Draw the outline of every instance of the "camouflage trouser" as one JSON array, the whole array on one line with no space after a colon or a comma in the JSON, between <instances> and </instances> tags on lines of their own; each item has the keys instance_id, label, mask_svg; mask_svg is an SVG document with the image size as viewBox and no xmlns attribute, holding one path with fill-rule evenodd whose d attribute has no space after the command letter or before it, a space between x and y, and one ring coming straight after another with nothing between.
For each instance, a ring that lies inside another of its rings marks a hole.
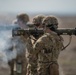
<instances>
[{"instance_id":1,"label":"camouflage trouser","mask_svg":"<svg viewBox=\"0 0 76 75\"><path fill-rule=\"evenodd\" d=\"M26 75L27 69L27 63L25 57L21 56L16 57L18 58L12 60L9 62L8 63L10 67L10 75L18 75L20 74L17 74L17 68L16 67L18 60L21 60L22 72L20 75L25 75ZM14 70L14 66L16 69L16 70Z\"/></svg>"},{"instance_id":2,"label":"camouflage trouser","mask_svg":"<svg viewBox=\"0 0 76 75\"><path fill-rule=\"evenodd\" d=\"M16 63L19 61L17 60L21 60L22 71L21 75L26 75L27 69L27 63L25 57L22 56L18 56L16 60Z\"/></svg>"},{"instance_id":3,"label":"camouflage trouser","mask_svg":"<svg viewBox=\"0 0 76 75\"><path fill-rule=\"evenodd\" d=\"M58 64L54 63L50 64L51 63L38 63L38 75L59 75Z\"/></svg>"},{"instance_id":4,"label":"camouflage trouser","mask_svg":"<svg viewBox=\"0 0 76 75\"><path fill-rule=\"evenodd\" d=\"M14 75L14 60L9 61L8 63L10 67L10 75Z\"/></svg>"},{"instance_id":5,"label":"camouflage trouser","mask_svg":"<svg viewBox=\"0 0 76 75\"><path fill-rule=\"evenodd\" d=\"M50 66L50 75L59 75L59 68L58 64L54 63Z\"/></svg>"},{"instance_id":6,"label":"camouflage trouser","mask_svg":"<svg viewBox=\"0 0 76 75\"><path fill-rule=\"evenodd\" d=\"M33 63L28 63L27 70L27 74L25 75L37 75L37 65L36 65Z\"/></svg>"}]
</instances>

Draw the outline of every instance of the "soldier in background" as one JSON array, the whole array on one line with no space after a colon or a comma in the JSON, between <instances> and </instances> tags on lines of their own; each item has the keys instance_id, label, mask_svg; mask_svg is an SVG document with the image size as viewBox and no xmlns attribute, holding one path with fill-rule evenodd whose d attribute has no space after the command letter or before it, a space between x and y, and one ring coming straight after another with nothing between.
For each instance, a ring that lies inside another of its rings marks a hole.
<instances>
[{"instance_id":1,"label":"soldier in background","mask_svg":"<svg viewBox=\"0 0 76 75\"><path fill-rule=\"evenodd\" d=\"M32 52L34 51L28 51L27 55L28 54L27 60L28 59L27 74L27 75L31 75L35 74L36 75L35 69L38 67L36 65L35 68L33 67L34 63L33 64L34 60L34 57L33 59ZM46 17L43 15L38 15L34 17L32 23L34 24L34 28L39 29L37 28L42 28L42 20ZM32 35L33 39L31 39L32 43L32 47L33 45L41 35L37 35L39 36L35 35L37 36ZM31 65L32 65L32 66L31 67ZM35 72L35 73L34 74L34 72Z\"/></svg>"},{"instance_id":2,"label":"soldier in background","mask_svg":"<svg viewBox=\"0 0 76 75\"><path fill-rule=\"evenodd\" d=\"M28 34L24 35L26 36L20 35L22 36L17 36L13 37L14 41L13 39L14 43L14 45L12 47L13 50L16 50L17 54L16 60L15 58L13 62L13 60L10 62L9 63L11 70L11 75L14 75L14 67L16 68L16 74L21 75L26 75L27 67L26 53L27 48L28 49L33 49L31 48L32 44ZM17 22L15 23L17 23L19 27L17 28L14 29L25 29L29 27L25 24L29 21L29 16L27 14L23 13L18 15L17 16ZM11 63L12 63L12 64L11 65ZM14 66L14 65L15 65L16 66Z\"/></svg>"},{"instance_id":3,"label":"soldier in background","mask_svg":"<svg viewBox=\"0 0 76 75\"><path fill-rule=\"evenodd\" d=\"M42 28L42 21L45 17L46 16L39 14L41 15L38 15L34 17L32 22L36 28Z\"/></svg>"},{"instance_id":4,"label":"soldier in background","mask_svg":"<svg viewBox=\"0 0 76 75\"><path fill-rule=\"evenodd\" d=\"M45 17L45 15L40 15L42 14L36 16L32 19L34 20L32 21L35 27L35 28L40 29L38 28L43 28L42 25L42 21ZM35 36L33 36L37 39L42 35L38 35L37 37Z\"/></svg>"},{"instance_id":5,"label":"soldier in background","mask_svg":"<svg viewBox=\"0 0 76 75\"><path fill-rule=\"evenodd\" d=\"M57 33L55 33L55 31L58 27L58 21L56 17L52 16L47 16L47 17L43 19L43 28L45 33L44 34L44 35L39 38L35 43L33 47L34 49L33 53L33 57L35 57L34 60L35 58L34 65L32 65L35 69L36 64L38 67L36 71L38 74L39 75L59 75L59 71L58 68L59 70L58 62L57 62L59 54L63 47L63 41L62 37L57 35Z\"/></svg>"}]
</instances>

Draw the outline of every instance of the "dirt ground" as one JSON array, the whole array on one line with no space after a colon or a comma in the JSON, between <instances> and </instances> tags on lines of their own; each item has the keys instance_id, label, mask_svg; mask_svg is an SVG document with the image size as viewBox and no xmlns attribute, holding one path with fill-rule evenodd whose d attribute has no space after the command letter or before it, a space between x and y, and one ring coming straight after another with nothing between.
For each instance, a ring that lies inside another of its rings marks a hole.
<instances>
[{"instance_id":1,"label":"dirt ground","mask_svg":"<svg viewBox=\"0 0 76 75\"><path fill-rule=\"evenodd\" d=\"M60 53L58 61L59 62L60 70L59 68L60 72L60 75L76 75L76 36L73 35L72 38L71 44L63 51ZM66 16L62 17L57 17L61 20L60 21L59 27L62 28L60 27L65 28L75 28L76 26L76 17L71 17L73 16L69 17L64 17ZM0 68L0 75L9 75L10 71L10 70L9 66L8 68ZM63 36L64 40L64 45L66 45L69 41L69 36Z\"/></svg>"},{"instance_id":2,"label":"dirt ground","mask_svg":"<svg viewBox=\"0 0 76 75\"><path fill-rule=\"evenodd\" d=\"M76 39L75 41L76 37L76 36L73 35L72 38L71 43L65 50L61 52L59 56L59 61L58 59L59 63L60 67L61 67L62 71L59 71L63 73L63 75L76 75ZM62 22L60 26L60 27L67 28L75 28L76 26L76 17L63 17L61 18L60 18ZM64 45L66 45L69 41L69 36L63 36L64 40Z\"/></svg>"}]
</instances>

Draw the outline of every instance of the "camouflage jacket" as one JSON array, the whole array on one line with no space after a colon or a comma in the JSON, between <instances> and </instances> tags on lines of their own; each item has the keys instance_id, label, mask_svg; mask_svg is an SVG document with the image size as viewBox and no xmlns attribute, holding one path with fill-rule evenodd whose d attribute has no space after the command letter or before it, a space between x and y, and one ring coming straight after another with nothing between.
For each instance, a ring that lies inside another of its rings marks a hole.
<instances>
[{"instance_id":1,"label":"camouflage jacket","mask_svg":"<svg viewBox=\"0 0 76 75\"><path fill-rule=\"evenodd\" d=\"M34 52L33 50L34 54L35 55L37 56L36 60L37 58L39 62L44 62L57 61L59 54L63 47L63 41L62 37L57 35L55 32L50 32L52 33L46 33L41 37L37 40L34 46Z\"/></svg>"}]
</instances>

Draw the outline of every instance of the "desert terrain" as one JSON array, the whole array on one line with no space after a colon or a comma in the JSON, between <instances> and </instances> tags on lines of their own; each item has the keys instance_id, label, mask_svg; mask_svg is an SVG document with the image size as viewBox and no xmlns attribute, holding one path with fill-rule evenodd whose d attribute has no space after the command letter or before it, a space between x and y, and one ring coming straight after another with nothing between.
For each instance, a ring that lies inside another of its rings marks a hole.
<instances>
[{"instance_id":1,"label":"desert terrain","mask_svg":"<svg viewBox=\"0 0 76 75\"><path fill-rule=\"evenodd\" d=\"M72 37L71 44L64 50L60 53L58 61L60 68L59 67L60 73L60 75L76 75L76 36L74 35L72 35ZM59 28L75 28L76 26L76 16L57 16L59 19ZM6 15L8 16L3 16L5 17L1 16L0 21L0 23L6 23L7 24L12 22L12 21L15 17L16 16L12 16ZM10 68L8 67L2 67L4 68L0 67L0 75L9 75L10 73ZM67 45L69 41L69 37L70 36L66 35L61 36L64 38L64 45ZM1 63L1 59L0 61Z\"/></svg>"}]
</instances>

